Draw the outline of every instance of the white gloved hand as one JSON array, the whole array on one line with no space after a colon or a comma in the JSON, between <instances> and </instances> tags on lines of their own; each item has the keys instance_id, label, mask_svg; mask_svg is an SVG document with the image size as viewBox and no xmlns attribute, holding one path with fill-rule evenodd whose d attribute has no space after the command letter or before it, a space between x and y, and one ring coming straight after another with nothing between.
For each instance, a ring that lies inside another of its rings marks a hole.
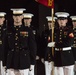
<instances>
[{"instance_id":1,"label":"white gloved hand","mask_svg":"<svg viewBox=\"0 0 76 75\"><path fill-rule=\"evenodd\" d=\"M41 58L41 61L44 65L44 58Z\"/></svg>"},{"instance_id":2,"label":"white gloved hand","mask_svg":"<svg viewBox=\"0 0 76 75\"><path fill-rule=\"evenodd\" d=\"M50 47L54 47L55 46L55 42L50 42L50 44L49 42L47 46Z\"/></svg>"},{"instance_id":3,"label":"white gloved hand","mask_svg":"<svg viewBox=\"0 0 76 75\"><path fill-rule=\"evenodd\" d=\"M34 65L30 65L30 71L34 69Z\"/></svg>"},{"instance_id":4,"label":"white gloved hand","mask_svg":"<svg viewBox=\"0 0 76 75\"><path fill-rule=\"evenodd\" d=\"M39 56L36 56L36 60L39 60Z\"/></svg>"}]
</instances>

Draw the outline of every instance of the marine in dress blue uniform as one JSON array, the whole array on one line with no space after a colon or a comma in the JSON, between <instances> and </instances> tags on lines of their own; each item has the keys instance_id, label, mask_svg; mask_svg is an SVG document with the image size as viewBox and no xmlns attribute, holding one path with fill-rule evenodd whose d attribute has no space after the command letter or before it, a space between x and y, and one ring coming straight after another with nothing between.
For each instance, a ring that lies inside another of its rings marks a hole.
<instances>
[{"instance_id":1,"label":"marine in dress blue uniform","mask_svg":"<svg viewBox=\"0 0 76 75\"><path fill-rule=\"evenodd\" d=\"M47 46L48 43L51 42L52 42L52 17L51 16L47 16L46 18L48 22L48 29L44 31L43 36L42 40L43 38L43 44L45 44L44 48L45 54L44 58L45 62L45 75L52 75L53 65L54 67L53 62L54 59L52 58L54 58L52 52L52 48L48 47ZM53 23L55 23L56 16L55 18L54 16L54 20Z\"/></svg>"},{"instance_id":2,"label":"marine in dress blue uniform","mask_svg":"<svg viewBox=\"0 0 76 75\"><path fill-rule=\"evenodd\" d=\"M74 58L75 62L74 69L74 75L76 75L76 16L70 16L70 17L72 21L73 26L74 36L73 47L72 46Z\"/></svg>"},{"instance_id":3,"label":"marine in dress blue uniform","mask_svg":"<svg viewBox=\"0 0 76 75\"><path fill-rule=\"evenodd\" d=\"M6 49L5 50L6 46L6 30L5 17L6 13L4 12L0 12L0 75L4 75L4 71L3 66L7 66L4 64L6 63L5 59L5 55Z\"/></svg>"},{"instance_id":4,"label":"marine in dress blue uniform","mask_svg":"<svg viewBox=\"0 0 76 75\"><path fill-rule=\"evenodd\" d=\"M35 16L33 14L29 13L25 13L23 14L24 18L24 25L29 28L32 29L33 34L36 35L36 31L31 28L32 17ZM35 65L36 64L31 64L29 72L29 75L34 75Z\"/></svg>"},{"instance_id":5,"label":"marine in dress blue uniform","mask_svg":"<svg viewBox=\"0 0 76 75\"><path fill-rule=\"evenodd\" d=\"M69 16L69 13L65 12L57 12L54 14L58 17L57 18L58 27L55 28L55 35L54 33L55 37L55 42L53 42L49 45L54 46L55 46L54 62L56 73L57 71L57 75L73 75L74 61L74 59L71 46L72 46L74 37L73 30L73 29L68 26L67 25L68 21L67 17Z\"/></svg>"},{"instance_id":6,"label":"marine in dress blue uniform","mask_svg":"<svg viewBox=\"0 0 76 75\"><path fill-rule=\"evenodd\" d=\"M32 30L27 27L25 27L22 23L23 15L22 15L24 10L26 9L10 9L13 10L13 14L14 24L11 25L13 26L9 26L8 29L8 43L9 49L7 57L7 71L9 75L10 75L11 72L9 71L14 71L14 72L16 75L19 71L21 75L28 75L29 69L32 63L34 65L36 61L35 62L36 54L36 44L34 34L33 35Z\"/></svg>"}]
</instances>

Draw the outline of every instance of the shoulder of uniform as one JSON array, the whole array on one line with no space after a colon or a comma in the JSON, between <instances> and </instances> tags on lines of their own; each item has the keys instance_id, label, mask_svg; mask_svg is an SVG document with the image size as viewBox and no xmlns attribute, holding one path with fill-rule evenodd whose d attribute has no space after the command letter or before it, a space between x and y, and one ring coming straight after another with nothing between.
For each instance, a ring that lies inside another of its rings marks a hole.
<instances>
[{"instance_id":1,"label":"shoulder of uniform","mask_svg":"<svg viewBox=\"0 0 76 75\"><path fill-rule=\"evenodd\" d=\"M64 30L72 30L72 28L68 26L64 27Z\"/></svg>"}]
</instances>

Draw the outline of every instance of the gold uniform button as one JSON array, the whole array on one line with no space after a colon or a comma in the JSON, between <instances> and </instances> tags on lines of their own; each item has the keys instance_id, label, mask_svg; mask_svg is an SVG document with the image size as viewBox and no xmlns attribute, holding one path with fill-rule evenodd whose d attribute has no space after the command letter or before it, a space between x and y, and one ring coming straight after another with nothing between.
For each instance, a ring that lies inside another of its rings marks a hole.
<instances>
[{"instance_id":1,"label":"gold uniform button","mask_svg":"<svg viewBox=\"0 0 76 75\"><path fill-rule=\"evenodd\" d=\"M60 37L60 39L61 39L61 38Z\"/></svg>"},{"instance_id":2,"label":"gold uniform button","mask_svg":"<svg viewBox=\"0 0 76 75\"><path fill-rule=\"evenodd\" d=\"M14 51L14 49L13 49L10 51Z\"/></svg>"},{"instance_id":3,"label":"gold uniform button","mask_svg":"<svg viewBox=\"0 0 76 75\"><path fill-rule=\"evenodd\" d=\"M61 35L60 36L61 38Z\"/></svg>"},{"instance_id":4,"label":"gold uniform button","mask_svg":"<svg viewBox=\"0 0 76 75\"><path fill-rule=\"evenodd\" d=\"M26 54L25 55L26 57Z\"/></svg>"},{"instance_id":5,"label":"gold uniform button","mask_svg":"<svg viewBox=\"0 0 76 75\"><path fill-rule=\"evenodd\" d=\"M61 29L60 31L62 31Z\"/></svg>"},{"instance_id":6,"label":"gold uniform button","mask_svg":"<svg viewBox=\"0 0 76 75\"><path fill-rule=\"evenodd\" d=\"M17 32L16 35L18 35Z\"/></svg>"},{"instance_id":7,"label":"gold uniform button","mask_svg":"<svg viewBox=\"0 0 76 75\"><path fill-rule=\"evenodd\" d=\"M17 43L14 44L17 45Z\"/></svg>"},{"instance_id":8,"label":"gold uniform button","mask_svg":"<svg viewBox=\"0 0 76 75\"><path fill-rule=\"evenodd\" d=\"M62 42L61 40L60 43Z\"/></svg>"},{"instance_id":9,"label":"gold uniform button","mask_svg":"<svg viewBox=\"0 0 76 75\"><path fill-rule=\"evenodd\" d=\"M18 30L17 28L16 30Z\"/></svg>"},{"instance_id":10,"label":"gold uniform button","mask_svg":"<svg viewBox=\"0 0 76 75\"><path fill-rule=\"evenodd\" d=\"M18 38L18 36L15 37Z\"/></svg>"},{"instance_id":11,"label":"gold uniform button","mask_svg":"<svg viewBox=\"0 0 76 75\"><path fill-rule=\"evenodd\" d=\"M17 38L14 39L17 40Z\"/></svg>"},{"instance_id":12,"label":"gold uniform button","mask_svg":"<svg viewBox=\"0 0 76 75\"><path fill-rule=\"evenodd\" d=\"M15 40L18 40L18 37L16 37Z\"/></svg>"}]
</instances>

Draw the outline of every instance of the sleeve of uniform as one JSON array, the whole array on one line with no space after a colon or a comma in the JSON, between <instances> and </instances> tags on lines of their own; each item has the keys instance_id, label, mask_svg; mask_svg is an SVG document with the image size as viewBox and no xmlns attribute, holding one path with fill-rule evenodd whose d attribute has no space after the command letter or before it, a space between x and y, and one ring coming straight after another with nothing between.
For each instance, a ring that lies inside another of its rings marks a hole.
<instances>
[{"instance_id":1,"label":"sleeve of uniform","mask_svg":"<svg viewBox=\"0 0 76 75\"><path fill-rule=\"evenodd\" d=\"M30 55L31 65L34 65L36 61L36 55L37 47L35 37L31 29L29 32L29 38L28 42L29 40L29 45Z\"/></svg>"},{"instance_id":2,"label":"sleeve of uniform","mask_svg":"<svg viewBox=\"0 0 76 75\"><path fill-rule=\"evenodd\" d=\"M6 66L7 58L8 51L9 49L8 40L7 31L5 32L4 43L4 55L3 66Z\"/></svg>"},{"instance_id":3,"label":"sleeve of uniform","mask_svg":"<svg viewBox=\"0 0 76 75\"><path fill-rule=\"evenodd\" d=\"M67 39L64 43L63 41L64 46L67 46L67 43L69 47L70 46L73 44L74 38L74 34L72 29L69 29L68 36L67 34Z\"/></svg>"}]
</instances>

